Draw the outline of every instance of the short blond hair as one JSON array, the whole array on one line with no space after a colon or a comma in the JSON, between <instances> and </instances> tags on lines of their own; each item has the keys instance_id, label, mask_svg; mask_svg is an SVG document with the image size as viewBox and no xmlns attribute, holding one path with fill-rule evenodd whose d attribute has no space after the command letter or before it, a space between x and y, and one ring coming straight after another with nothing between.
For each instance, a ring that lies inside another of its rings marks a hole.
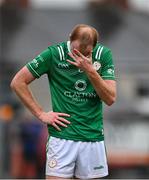
<instances>
[{"instance_id":1,"label":"short blond hair","mask_svg":"<svg viewBox=\"0 0 149 180\"><path fill-rule=\"evenodd\" d=\"M95 47L97 43L99 38L99 34L96 29L91 26L84 24L80 24L76 25L72 31L72 33L70 35L70 40L71 42L77 40L78 40L82 43L81 44L88 46L86 45L93 45L91 46Z\"/></svg>"}]
</instances>

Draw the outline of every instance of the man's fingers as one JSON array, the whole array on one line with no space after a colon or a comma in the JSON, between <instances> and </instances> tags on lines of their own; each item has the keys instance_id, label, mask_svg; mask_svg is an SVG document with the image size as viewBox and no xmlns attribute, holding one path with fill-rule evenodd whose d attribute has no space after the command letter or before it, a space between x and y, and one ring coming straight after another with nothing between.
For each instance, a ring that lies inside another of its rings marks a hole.
<instances>
[{"instance_id":1,"label":"man's fingers","mask_svg":"<svg viewBox=\"0 0 149 180\"><path fill-rule=\"evenodd\" d=\"M58 116L63 116L70 117L70 115L65 113L57 113Z\"/></svg>"},{"instance_id":2,"label":"man's fingers","mask_svg":"<svg viewBox=\"0 0 149 180\"><path fill-rule=\"evenodd\" d=\"M60 124L60 126L67 127L67 125L65 124L70 124L70 122L64 118L59 116L70 117L70 115L65 113L61 113L57 112L54 121L53 119L53 123L51 123L52 126L59 131L61 131L61 130L59 126Z\"/></svg>"},{"instance_id":3,"label":"man's fingers","mask_svg":"<svg viewBox=\"0 0 149 180\"><path fill-rule=\"evenodd\" d=\"M61 117L58 117L57 119L65 123L70 124L70 121L67 120Z\"/></svg>"},{"instance_id":4,"label":"man's fingers","mask_svg":"<svg viewBox=\"0 0 149 180\"><path fill-rule=\"evenodd\" d=\"M77 66L79 65L75 62L73 62L67 59L67 63L68 62L73 65Z\"/></svg>"},{"instance_id":5,"label":"man's fingers","mask_svg":"<svg viewBox=\"0 0 149 180\"><path fill-rule=\"evenodd\" d=\"M74 50L72 53L72 54L74 57L76 61L77 61L79 57L75 52Z\"/></svg>"},{"instance_id":6,"label":"man's fingers","mask_svg":"<svg viewBox=\"0 0 149 180\"><path fill-rule=\"evenodd\" d=\"M62 131L61 130L58 125L57 125L54 123L51 125L56 128L54 129L57 129L58 131Z\"/></svg>"},{"instance_id":7,"label":"man's fingers","mask_svg":"<svg viewBox=\"0 0 149 180\"><path fill-rule=\"evenodd\" d=\"M67 125L58 120L55 120L56 123L61 126L66 127L67 127Z\"/></svg>"},{"instance_id":8,"label":"man's fingers","mask_svg":"<svg viewBox=\"0 0 149 180\"><path fill-rule=\"evenodd\" d=\"M69 56L76 61L76 60L75 56L71 53L68 53Z\"/></svg>"},{"instance_id":9,"label":"man's fingers","mask_svg":"<svg viewBox=\"0 0 149 180\"><path fill-rule=\"evenodd\" d=\"M79 58L78 60L79 56L76 55L78 54L72 53L68 53L71 58L77 63L79 62Z\"/></svg>"},{"instance_id":10,"label":"man's fingers","mask_svg":"<svg viewBox=\"0 0 149 180\"><path fill-rule=\"evenodd\" d=\"M78 49L74 49L74 54L75 54L80 57L83 58L84 58L84 55L77 50Z\"/></svg>"}]
</instances>

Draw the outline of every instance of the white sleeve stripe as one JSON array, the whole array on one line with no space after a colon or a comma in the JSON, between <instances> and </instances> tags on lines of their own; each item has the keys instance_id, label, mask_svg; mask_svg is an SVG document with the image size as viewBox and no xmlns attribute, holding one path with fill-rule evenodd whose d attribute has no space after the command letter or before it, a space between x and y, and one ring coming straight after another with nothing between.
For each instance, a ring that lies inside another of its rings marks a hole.
<instances>
[{"instance_id":1,"label":"white sleeve stripe","mask_svg":"<svg viewBox=\"0 0 149 180\"><path fill-rule=\"evenodd\" d=\"M101 57L101 55L103 48L103 46L100 50L98 59L102 58Z\"/></svg>"},{"instance_id":2,"label":"white sleeve stripe","mask_svg":"<svg viewBox=\"0 0 149 180\"><path fill-rule=\"evenodd\" d=\"M60 46L62 53L63 60L65 60L64 53L62 46Z\"/></svg>"},{"instance_id":3,"label":"white sleeve stripe","mask_svg":"<svg viewBox=\"0 0 149 180\"><path fill-rule=\"evenodd\" d=\"M29 65L30 67L39 78L40 76L33 68L29 63Z\"/></svg>"},{"instance_id":4,"label":"white sleeve stripe","mask_svg":"<svg viewBox=\"0 0 149 180\"><path fill-rule=\"evenodd\" d=\"M60 60L62 60L62 56L59 46L58 49L60 57Z\"/></svg>"},{"instance_id":5,"label":"white sleeve stripe","mask_svg":"<svg viewBox=\"0 0 149 180\"><path fill-rule=\"evenodd\" d=\"M100 45L97 50L95 58L97 59L99 51L101 47Z\"/></svg>"}]
</instances>

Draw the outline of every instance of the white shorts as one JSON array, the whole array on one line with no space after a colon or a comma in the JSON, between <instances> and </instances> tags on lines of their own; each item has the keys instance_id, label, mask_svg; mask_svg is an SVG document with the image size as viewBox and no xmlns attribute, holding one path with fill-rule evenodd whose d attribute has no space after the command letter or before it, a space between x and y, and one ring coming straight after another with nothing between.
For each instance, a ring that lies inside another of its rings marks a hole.
<instances>
[{"instance_id":1,"label":"white shorts","mask_svg":"<svg viewBox=\"0 0 149 180\"><path fill-rule=\"evenodd\" d=\"M74 177L82 179L100 178L108 175L108 170L106 154L105 150L104 141L96 142L85 142L68 140L52 137L50 137L47 143L47 152L46 171L46 175L49 176L53 176L65 178L70 178Z\"/></svg>"}]
</instances>

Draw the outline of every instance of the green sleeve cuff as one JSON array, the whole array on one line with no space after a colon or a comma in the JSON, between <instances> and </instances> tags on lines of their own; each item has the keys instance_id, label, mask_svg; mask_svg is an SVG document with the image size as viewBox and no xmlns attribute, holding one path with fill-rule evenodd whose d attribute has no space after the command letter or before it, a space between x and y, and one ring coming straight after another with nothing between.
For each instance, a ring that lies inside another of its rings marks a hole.
<instances>
[{"instance_id":1,"label":"green sleeve cuff","mask_svg":"<svg viewBox=\"0 0 149 180\"><path fill-rule=\"evenodd\" d=\"M29 62L26 66L31 73L35 78L39 78L40 77L39 73L35 70L34 69Z\"/></svg>"},{"instance_id":2,"label":"green sleeve cuff","mask_svg":"<svg viewBox=\"0 0 149 180\"><path fill-rule=\"evenodd\" d=\"M116 78L112 76L103 76L101 77L105 80L116 80Z\"/></svg>"}]
</instances>

